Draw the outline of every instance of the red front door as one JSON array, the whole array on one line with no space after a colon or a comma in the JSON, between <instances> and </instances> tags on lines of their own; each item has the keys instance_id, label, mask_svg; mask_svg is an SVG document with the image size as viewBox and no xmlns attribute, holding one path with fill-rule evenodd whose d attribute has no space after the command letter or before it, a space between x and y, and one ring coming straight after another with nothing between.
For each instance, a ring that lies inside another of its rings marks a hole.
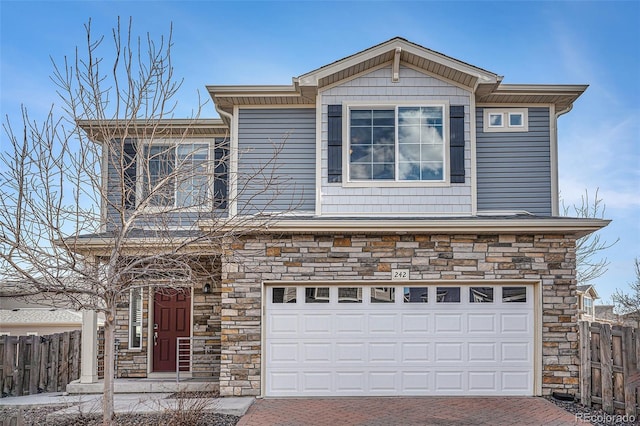
<instances>
[{"instance_id":1,"label":"red front door","mask_svg":"<svg viewBox=\"0 0 640 426\"><path fill-rule=\"evenodd\" d=\"M176 372L176 343L178 337L190 337L190 289L178 290L163 289L156 291L154 299L154 327L153 350L153 372Z\"/></svg>"}]
</instances>

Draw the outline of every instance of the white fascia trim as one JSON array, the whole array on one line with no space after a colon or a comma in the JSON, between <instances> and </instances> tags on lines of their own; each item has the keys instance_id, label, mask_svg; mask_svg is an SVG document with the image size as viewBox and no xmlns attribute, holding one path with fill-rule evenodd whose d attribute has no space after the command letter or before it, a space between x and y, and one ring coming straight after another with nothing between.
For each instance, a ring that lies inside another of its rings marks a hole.
<instances>
[{"instance_id":1,"label":"white fascia trim","mask_svg":"<svg viewBox=\"0 0 640 426\"><path fill-rule=\"evenodd\" d=\"M381 220L363 219L333 219L321 220L259 219L233 218L224 223L216 223L212 221L203 221L199 223L204 231L213 226L217 229L229 228L231 230L241 228L258 233L280 233L284 232L301 233L330 232L361 233L388 233L392 232L415 233L456 233L460 234L471 233L553 233L574 234L579 237L592 233L608 225L611 220L570 218L540 219L461 219L456 220L446 219Z\"/></svg>"},{"instance_id":2,"label":"white fascia trim","mask_svg":"<svg viewBox=\"0 0 640 426\"><path fill-rule=\"evenodd\" d=\"M531 94L533 95L548 94L554 95L581 94L588 88L588 85L558 85L536 84L500 84L492 94L498 95L505 94L517 94L522 95Z\"/></svg>"},{"instance_id":3,"label":"white fascia trim","mask_svg":"<svg viewBox=\"0 0 640 426\"><path fill-rule=\"evenodd\" d=\"M283 96L291 96L300 93L295 84L290 85L207 85L206 88L212 97L228 97L254 95Z\"/></svg>"}]
</instances>

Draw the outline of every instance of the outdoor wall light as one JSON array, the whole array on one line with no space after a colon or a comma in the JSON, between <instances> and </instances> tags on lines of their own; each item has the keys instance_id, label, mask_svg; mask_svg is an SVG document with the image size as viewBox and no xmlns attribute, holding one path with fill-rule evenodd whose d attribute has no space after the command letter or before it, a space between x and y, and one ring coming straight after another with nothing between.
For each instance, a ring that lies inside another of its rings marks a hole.
<instances>
[{"instance_id":1,"label":"outdoor wall light","mask_svg":"<svg viewBox=\"0 0 640 426\"><path fill-rule=\"evenodd\" d=\"M208 294L211 292L211 285L208 283L203 286L203 293Z\"/></svg>"}]
</instances>

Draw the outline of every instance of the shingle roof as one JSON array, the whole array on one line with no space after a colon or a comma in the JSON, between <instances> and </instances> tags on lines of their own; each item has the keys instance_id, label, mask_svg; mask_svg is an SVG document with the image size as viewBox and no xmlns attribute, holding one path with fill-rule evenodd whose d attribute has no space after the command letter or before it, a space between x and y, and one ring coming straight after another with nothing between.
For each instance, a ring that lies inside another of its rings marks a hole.
<instances>
[{"instance_id":1,"label":"shingle roof","mask_svg":"<svg viewBox=\"0 0 640 426\"><path fill-rule=\"evenodd\" d=\"M82 314L76 311L61 309L52 309L26 308L28 309L0 310L0 321L3 325L16 324L33 324L37 323L48 324L82 324Z\"/></svg>"}]
</instances>

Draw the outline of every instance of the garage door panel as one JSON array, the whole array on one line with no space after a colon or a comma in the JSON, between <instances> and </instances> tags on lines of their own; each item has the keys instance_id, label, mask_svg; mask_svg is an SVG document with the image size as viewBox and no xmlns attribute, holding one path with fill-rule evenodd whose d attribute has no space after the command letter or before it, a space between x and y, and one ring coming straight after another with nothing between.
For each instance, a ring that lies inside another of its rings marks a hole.
<instances>
[{"instance_id":1,"label":"garage door panel","mask_svg":"<svg viewBox=\"0 0 640 426\"><path fill-rule=\"evenodd\" d=\"M454 314L446 314L436 313L434 317L435 317L435 333L462 333L463 329L462 324L463 324L462 317L462 313Z\"/></svg>"},{"instance_id":2,"label":"garage door panel","mask_svg":"<svg viewBox=\"0 0 640 426\"><path fill-rule=\"evenodd\" d=\"M466 315L467 321L467 327L468 333L472 334L495 333L497 328L496 327L497 318L495 313L470 313Z\"/></svg>"},{"instance_id":3,"label":"garage door panel","mask_svg":"<svg viewBox=\"0 0 640 426\"><path fill-rule=\"evenodd\" d=\"M494 285L493 302L468 302L469 288L460 284L461 303L437 303L434 297L424 303L407 303L403 301L404 288L397 286L395 303L372 303L369 289L362 284L362 303L337 303L337 289L331 288L329 303L307 303L301 298L295 303L273 303L268 299L266 307L265 394L271 396L450 395L533 395L534 319L531 288L527 294L527 303L503 301L500 286ZM296 293L305 294L304 286L299 286ZM436 294L433 285L430 295Z\"/></svg>"},{"instance_id":4,"label":"garage door panel","mask_svg":"<svg viewBox=\"0 0 640 426\"><path fill-rule=\"evenodd\" d=\"M430 355L430 344L426 342L407 342L401 344L401 354L402 352L401 361L404 363L421 363L423 364L429 362L432 358Z\"/></svg>"},{"instance_id":5,"label":"garage door panel","mask_svg":"<svg viewBox=\"0 0 640 426\"><path fill-rule=\"evenodd\" d=\"M298 318L298 314L294 313L290 314L285 314L275 313L271 315L268 331L271 336L278 337L290 336L294 337L299 335Z\"/></svg>"},{"instance_id":6,"label":"garage door panel","mask_svg":"<svg viewBox=\"0 0 640 426\"><path fill-rule=\"evenodd\" d=\"M531 362L531 356L532 350L530 342L503 342L501 346L501 350L502 356L501 358L502 362L521 362L526 363Z\"/></svg>"},{"instance_id":7,"label":"garage door panel","mask_svg":"<svg viewBox=\"0 0 640 426\"><path fill-rule=\"evenodd\" d=\"M393 371L373 371L369 373L368 379L369 385L368 390L372 393L380 393L387 394L390 392L394 392L398 389L397 376L397 372Z\"/></svg>"},{"instance_id":8,"label":"garage door panel","mask_svg":"<svg viewBox=\"0 0 640 426\"><path fill-rule=\"evenodd\" d=\"M517 313L501 314L501 333L525 333L530 329L529 320L530 316L526 311L521 313Z\"/></svg>"},{"instance_id":9,"label":"garage door panel","mask_svg":"<svg viewBox=\"0 0 640 426\"><path fill-rule=\"evenodd\" d=\"M431 315L427 313L401 313L402 321L402 333L406 335L415 334L421 335L430 331L429 327L431 322Z\"/></svg>"},{"instance_id":10,"label":"garage door panel","mask_svg":"<svg viewBox=\"0 0 640 426\"><path fill-rule=\"evenodd\" d=\"M440 363L463 362L463 343L435 343L435 361Z\"/></svg>"},{"instance_id":11,"label":"garage door panel","mask_svg":"<svg viewBox=\"0 0 640 426\"><path fill-rule=\"evenodd\" d=\"M359 371L336 371L335 374L335 392L339 394L341 393L352 394L355 392L360 393L364 393L365 389L365 378L366 376L365 372Z\"/></svg>"},{"instance_id":12,"label":"garage door panel","mask_svg":"<svg viewBox=\"0 0 640 426\"><path fill-rule=\"evenodd\" d=\"M469 342L468 345L468 362L495 362L498 358L498 351L497 344L493 342L488 342L484 343L478 342Z\"/></svg>"},{"instance_id":13,"label":"garage door panel","mask_svg":"<svg viewBox=\"0 0 640 426\"><path fill-rule=\"evenodd\" d=\"M474 392L498 392L498 373L494 371L470 371L468 374L469 391Z\"/></svg>"},{"instance_id":14,"label":"garage door panel","mask_svg":"<svg viewBox=\"0 0 640 426\"><path fill-rule=\"evenodd\" d=\"M404 394L427 394L432 391L432 387L430 384L430 379L431 373L427 371L401 371L401 392Z\"/></svg>"},{"instance_id":15,"label":"garage door panel","mask_svg":"<svg viewBox=\"0 0 640 426\"><path fill-rule=\"evenodd\" d=\"M298 352L298 344L294 342L290 343L273 343L269 345L269 354L268 358L270 363L274 365L281 364L296 363L299 361Z\"/></svg>"},{"instance_id":16,"label":"garage door panel","mask_svg":"<svg viewBox=\"0 0 640 426\"><path fill-rule=\"evenodd\" d=\"M335 314L335 332L337 336L344 335L360 335L365 332L365 313L359 313L357 314Z\"/></svg>"},{"instance_id":17,"label":"garage door panel","mask_svg":"<svg viewBox=\"0 0 640 426\"><path fill-rule=\"evenodd\" d=\"M503 371L501 373L502 389L507 392L524 392L531 388L533 379L531 372L515 371Z\"/></svg>"},{"instance_id":18,"label":"garage door panel","mask_svg":"<svg viewBox=\"0 0 640 426\"><path fill-rule=\"evenodd\" d=\"M459 371L436 371L435 374L435 389L437 393L448 392L462 393L463 389L463 381L464 373Z\"/></svg>"},{"instance_id":19,"label":"garage door panel","mask_svg":"<svg viewBox=\"0 0 640 426\"><path fill-rule=\"evenodd\" d=\"M301 342L303 358L305 363L332 363L332 343L328 342L308 343L310 342Z\"/></svg>"},{"instance_id":20,"label":"garage door panel","mask_svg":"<svg viewBox=\"0 0 640 426\"><path fill-rule=\"evenodd\" d=\"M368 327L369 333L373 335L377 335L381 334L383 335L394 334L398 332L396 326L397 314L395 313L383 314L374 314L368 314Z\"/></svg>"},{"instance_id":21,"label":"garage door panel","mask_svg":"<svg viewBox=\"0 0 640 426\"><path fill-rule=\"evenodd\" d=\"M336 352L335 350L336 356L335 360L336 364L347 363L363 363L366 358L365 347L365 343L344 343L340 342L335 344Z\"/></svg>"},{"instance_id":22,"label":"garage door panel","mask_svg":"<svg viewBox=\"0 0 640 426\"><path fill-rule=\"evenodd\" d=\"M329 394L332 390L332 386L333 372L329 370L324 371L308 372L301 372L301 378L302 388L308 393L318 393Z\"/></svg>"},{"instance_id":23,"label":"garage door panel","mask_svg":"<svg viewBox=\"0 0 640 426\"><path fill-rule=\"evenodd\" d=\"M387 343L373 342L368 344L368 356L369 362L374 363L379 363L396 364L398 359L397 350L398 352L398 343Z\"/></svg>"},{"instance_id":24,"label":"garage door panel","mask_svg":"<svg viewBox=\"0 0 640 426\"><path fill-rule=\"evenodd\" d=\"M306 314L303 312L299 313L302 320L303 328L305 335L312 335L327 336L331 335L332 331L332 320L333 316L331 313L319 314Z\"/></svg>"}]
</instances>

